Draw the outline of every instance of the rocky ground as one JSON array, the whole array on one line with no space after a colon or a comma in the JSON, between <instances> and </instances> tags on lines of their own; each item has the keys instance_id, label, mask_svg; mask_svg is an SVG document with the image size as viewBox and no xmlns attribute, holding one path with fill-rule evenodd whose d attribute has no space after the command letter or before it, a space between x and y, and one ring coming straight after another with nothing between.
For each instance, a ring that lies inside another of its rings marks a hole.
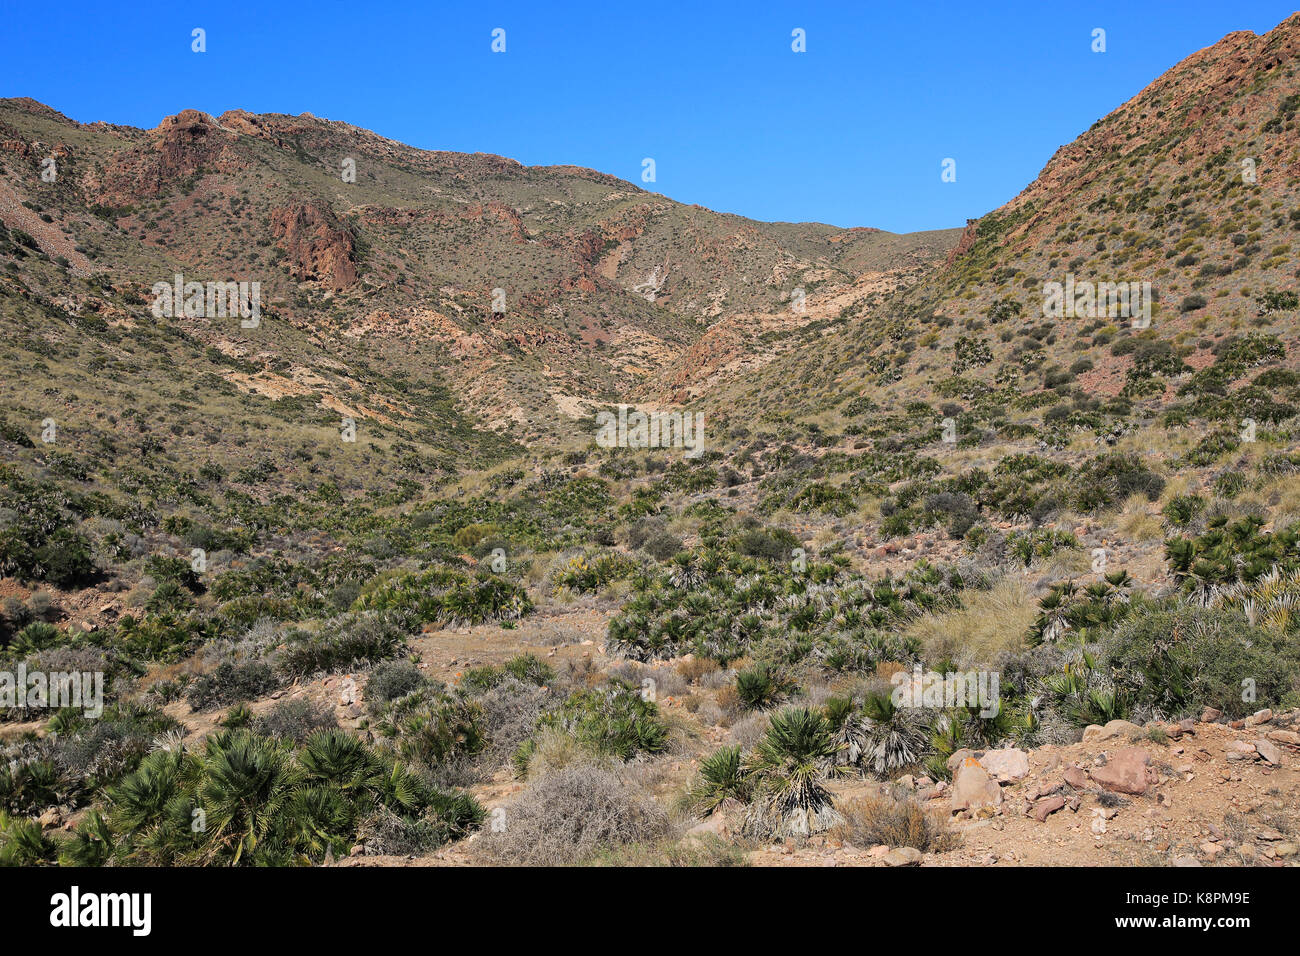
<instances>
[{"instance_id":1,"label":"rocky ground","mask_svg":"<svg viewBox=\"0 0 1300 956\"><path fill-rule=\"evenodd\" d=\"M1224 722L1216 711L1207 710L1198 721L1140 726L1121 720L1087 728L1080 743L1025 750L958 751L950 760L952 782L905 775L892 782L959 833L958 846L943 853L925 853L906 847L848 845L827 836L747 848L748 861L755 866L1286 866L1300 862L1300 709L1275 714L1265 709L1242 721ZM458 668L501 661L525 651L550 655L550 661L584 661L599 671L615 664L600 648L607 613L591 608L576 608L524 626L514 633L484 626L417 641L420 655L435 676L454 681ZM690 783L698 760L728 738L727 728L708 725L685 707L685 695L660 702L687 730L671 753L658 759L652 774L656 795L666 801ZM339 865L470 865L470 855L462 843L420 857L355 856ZM713 836L742 844L739 809L687 825L688 838ZM506 803L525 786L504 770L472 790L488 809ZM852 777L828 783L838 804L890 787L889 783ZM691 696L710 693L692 685ZM545 648L558 638L568 643Z\"/></svg>"},{"instance_id":2,"label":"rocky ground","mask_svg":"<svg viewBox=\"0 0 1300 956\"><path fill-rule=\"evenodd\" d=\"M1297 861L1300 802L1297 798L1300 710L1275 715L1265 709L1244 721L1222 724L1211 710L1198 722L1140 727L1123 720L1088 728L1081 743L1030 750L961 751L952 756L953 783L901 778L934 812L951 817L963 837L957 849L937 855L884 846L854 847L815 837L805 848L788 845L759 848L750 857L756 865L825 865L1042 866L1065 865L1284 866ZM858 783L841 791L877 786Z\"/></svg>"}]
</instances>

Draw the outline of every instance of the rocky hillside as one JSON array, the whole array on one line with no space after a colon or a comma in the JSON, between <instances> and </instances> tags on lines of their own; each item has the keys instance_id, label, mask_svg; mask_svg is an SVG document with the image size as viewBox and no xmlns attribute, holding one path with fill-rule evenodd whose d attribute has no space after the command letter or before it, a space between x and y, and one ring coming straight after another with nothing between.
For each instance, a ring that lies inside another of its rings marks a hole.
<instances>
[{"instance_id":1,"label":"rocky hillside","mask_svg":"<svg viewBox=\"0 0 1300 956\"><path fill-rule=\"evenodd\" d=\"M787 304L794 290L848 288L865 273L882 274L896 285L948 252L958 233L952 230L906 236L809 224L766 224L683 205L607 175L574 167L526 167L500 156L421 151L338 121L231 111L215 117L186 109L150 130L77 123L32 100L0 100L0 217L60 268L43 272L20 260L10 293L50 300L78 280L95 281L82 298L132 318L143 317L142 295L178 272L195 281L259 280L268 312L350 366L363 361L445 383L480 423L524 442L584 435L590 402L634 401L654 394L646 380L688 357L690 348L718 321ZM345 384L326 371L325 355L295 350L270 329L247 335L227 323L189 321L185 332L252 367L243 377L224 374L240 388L274 396L287 390L339 405ZM283 364L311 366L326 380L283 383ZM389 387L381 398L399 425L409 416ZM377 409L352 406L360 415L383 421Z\"/></svg>"},{"instance_id":2,"label":"rocky hillside","mask_svg":"<svg viewBox=\"0 0 1300 956\"><path fill-rule=\"evenodd\" d=\"M961 431L1039 427L1045 410L1074 429L1102 433L1157 414L1234 423L1245 416L1263 422L1287 417L1286 392L1247 386L1262 355L1286 353L1285 365L1296 368L1300 179L1299 14L1262 36L1237 32L1186 59L1057 152L1036 180L1008 204L969 225L941 268L863 317L846 312L847 326L835 337L793 333L787 354L761 375L732 383L714 399L719 410L741 404L747 413L802 412L812 420L853 424L852 401L859 394L896 409L913 400L949 399L963 410ZM1077 299L1077 309L1048 315L1049 283L1149 283L1148 313L1130 316Z\"/></svg>"}]
</instances>

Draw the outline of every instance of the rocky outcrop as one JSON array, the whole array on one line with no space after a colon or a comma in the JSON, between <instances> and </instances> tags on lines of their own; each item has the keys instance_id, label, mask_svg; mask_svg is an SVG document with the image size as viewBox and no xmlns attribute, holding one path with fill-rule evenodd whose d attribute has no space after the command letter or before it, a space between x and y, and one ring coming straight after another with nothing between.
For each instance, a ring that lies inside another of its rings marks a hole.
<instances>
[{"instance_id":1,"label":"rocky outcrop","mask_svg":"<svg viewBox=\"0 0 1300 956\"><path fill-rule=\"evenodd\" d=\"M96 196L97 201L106 205L128 205L142 198L157 196L202 173L229 173L244 168L246 162L233 147L238 137L235 133L224 129L209 115L193 109L187 109L164 119L152 133L148 143L119 154L105 171Z\"/></svg>"},{"instance_id":2,"label":"rocky outcrop","mask_svg":"<svg viewBox=\"0 0 1300 956\"><path fill-rule=\"evenodd\" d=\"M975 243L979 219L968 219L966 226L957 244L949 252L946 261L946 265L950 266L959 258L968 252Z\"/></svg>"},{"instance_id":3,"label":"rocky outcrop","mask_svg":"<svg viewBox=\"0 0 1300 956\"><path fill-rule=\"evenodd\" d=\"M330 212L312 203L298 203L291 206L273 209L271 213L271 228L278 245L286 253L291 274L299 281L317 281L335 291L347 289L358 280L355 256L355 244L351 233L340 226Z\"/></svg>"}]
</instances>

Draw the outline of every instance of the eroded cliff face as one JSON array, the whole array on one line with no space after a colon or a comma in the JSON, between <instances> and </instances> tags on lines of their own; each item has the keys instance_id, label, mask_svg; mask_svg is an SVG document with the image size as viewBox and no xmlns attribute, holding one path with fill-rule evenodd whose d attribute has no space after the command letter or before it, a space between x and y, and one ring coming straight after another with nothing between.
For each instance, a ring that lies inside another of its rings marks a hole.
<instances>
[{"instance_id":1,"label":"eroded cliff face","mask_svg":"<svg viewBox=\"0 0 1300 956\"><path fill-rule=\"evenodd\" d=\"M271 230L277 244L286 254L291 274L300 281L317 281L335 291L347 289L358 280L355 253L355 242L350 232L341 226L329 211L311 203L298 203L273 209L271 213Z\"/></svg>"}]
</instances>

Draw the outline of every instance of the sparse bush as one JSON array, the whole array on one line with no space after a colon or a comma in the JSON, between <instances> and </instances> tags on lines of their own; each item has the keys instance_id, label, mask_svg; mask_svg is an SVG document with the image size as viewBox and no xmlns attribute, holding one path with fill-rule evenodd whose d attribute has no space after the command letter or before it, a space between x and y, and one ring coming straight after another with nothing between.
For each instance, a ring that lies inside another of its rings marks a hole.
<instances>
[{"instance_id":1,"label":"sparse bush","mask_svg":"<svg viewBox=\"0 0 1300 956\"><path fill-rule=\"evenodd\" d=\"M838 807L843 819L831 831L832 837L858 847L885 845L892 847L908 846L924 852L939 853L953 849L960 843L960 835L951 829L941 816L920 806L909 796L896 794L891 788L880 794L858 797Z\"/></svg>"},{"instance_id":2,"label":"sparse bush","mask_svg":"<svg viewBox=\"0 0 1300 956\"><path fill-rule=\"evenodd\" d=\"M484 861L498 865L529 866L573 865L618 846L655 842L667 838L672 831L666 815L654 801L618 778L614 773L588 764L573 766L544 775L530 785L527 790L505 807L506 826L498 832L485 832L473 845L474 854Z\"/></svg>"},{"instance_id":3,"label":"sparse bush","mask_svg":"<svg viewBox=\"0 0 1300 956\"><path fill-rule=\"evenodd\" d=\"M364 663L376 663L395 656L406 646L406 632L399 617L393 614L371 611L349 613L325 621L315 633L296 629L288 635L279 665L291 676L303 676L321 671L350 669Z\"/></svg>"},{"instance_id":4,"label":"sparse bush","mask_svg":"<svg viewBox=\"0 0 1300 956\"><path fill-rule=\"evenodd\" d=\"M261 735L289 739L300 745L320 731L335 729L337 724L333 708L328 704L317 704L305 698L277 702L269 711L254 722L254 730Z\"/></svg>"},{"instance_id":5,"label":"sparse bush","mask_svg":"<svg viewBox=\"0 0 1300 956\"><path fill-rule=\"evenodd\" d=\"M1300 653L1292 642L1275 633L1249 625L1243 615L1225 609L1201 608L1178 604L1165 604L1142 608L1121 625L1104 647L1104 662L1114 672L1116 683L1138 704L1144 704L1171 718L1197 714L1206 706L1215 707L1230 717L1240 717L1266 706L1281 708L1295 703L1300 685ZM1254 697L1244 701L1243 687L1254 689Z\"/></svg>"},{"instance_id":6,"label":"sparse bush","mask_svg":"<svg viewBox=\"0 0 1300 956\"><path fill-rule=\"evenodd\" d=\"M258 661L244 663L222 662L212 672L199 676L192 684L187 695L187 701L193 710L204 710L262 696L274 689L278 684L273 669L266 663Z\"/></svg>"},{"instance_id":7,"label":"sparse bush","mask_svg":"<svg viewBox=\"0 0 1300 956\"><path fill-rule=\"evenodd\" d=\"M383 662L376 666L368 678L365 689L365 696L370 710L374 712L390 701L404 696L419 688L426 680L418 667L409 660L392 660Z\"/></svg>"}]
</instances>

